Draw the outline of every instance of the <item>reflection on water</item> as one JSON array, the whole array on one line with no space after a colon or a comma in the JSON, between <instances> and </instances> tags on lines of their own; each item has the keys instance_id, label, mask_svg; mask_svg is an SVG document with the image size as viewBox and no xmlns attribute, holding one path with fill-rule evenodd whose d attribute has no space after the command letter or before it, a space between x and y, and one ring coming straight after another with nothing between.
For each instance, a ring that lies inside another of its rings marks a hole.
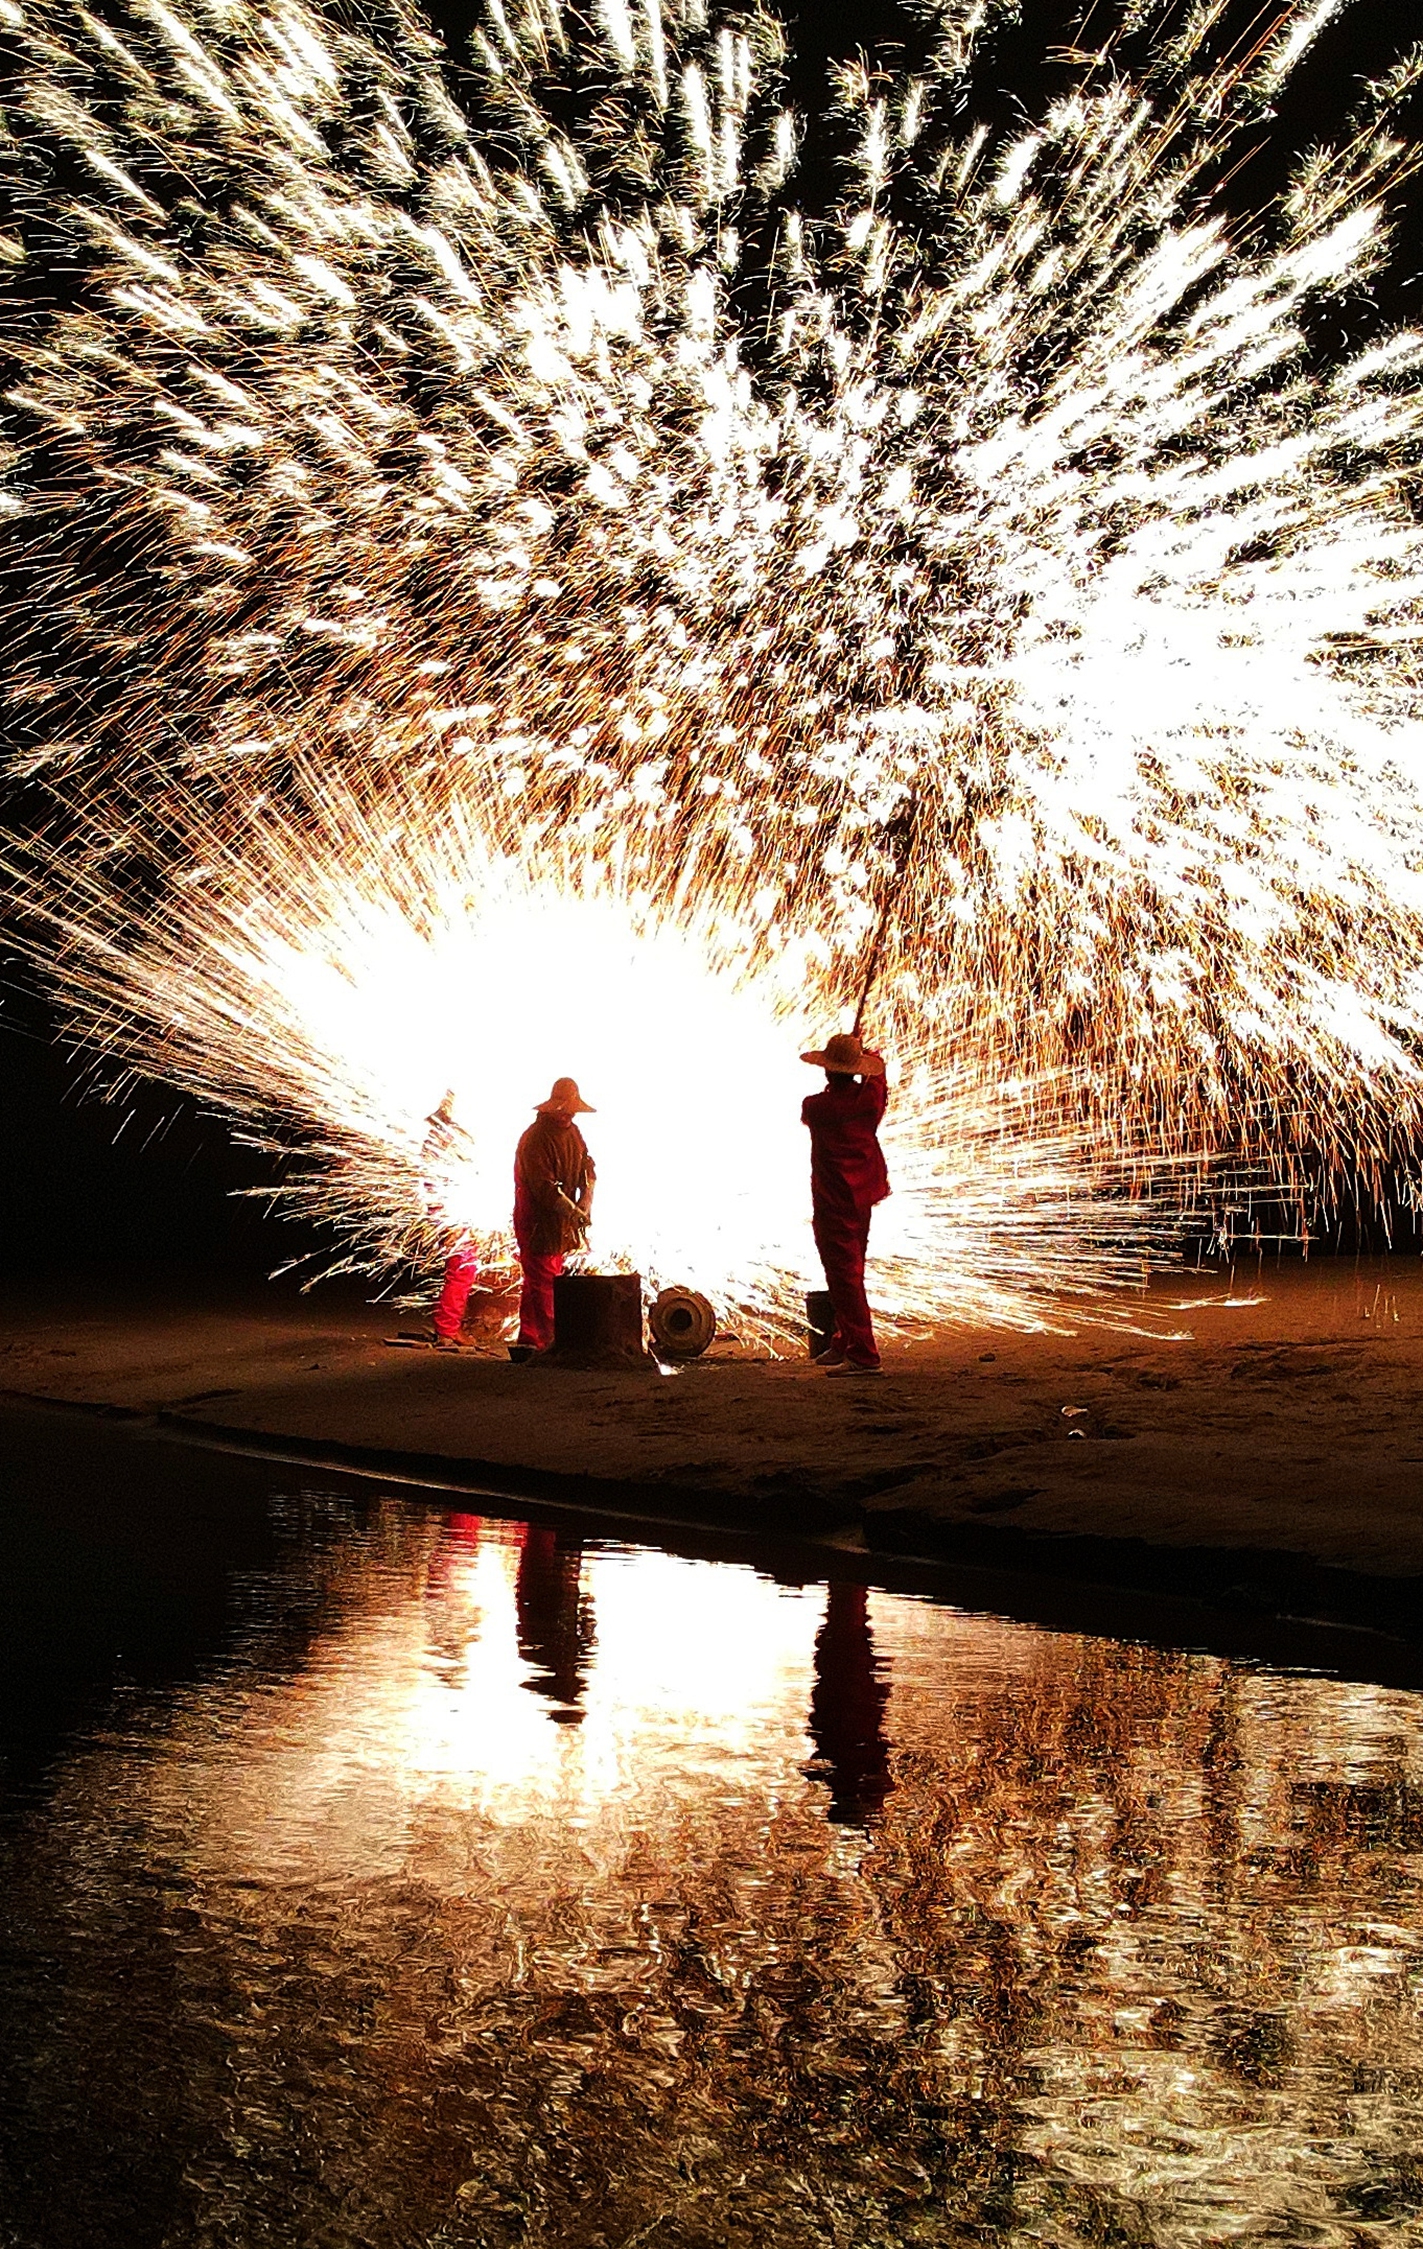
<instances>
[{"instance_id":1,"label":"reflection on water","mask_svg":"<svg viewBox=\"0 0 1423 2249\"><path fill-rule=\"evenodd\" d=\"M11 2249L103 2244L629 2249L865 2249L878 2244L1423 2243L1423 1928L1423 1704L1414 1696L1015 1626L845 1584L788 1589L749 1570L385 1502L362 1511L313 1495L291 1504L282 1560L240 1581L228 1654L195 1683L115 1704L109 1728L70 1750L46 1799L11 1822L0 2007L6 2022L0 2240Z\"/></svg>"},{"instance_id":2,"label":"reflection on water","mask_svg":"<svg viewBox=\"0 0 1423 2249\"><path fill-rule=\"evenodd\" d=\"M890 1765L883 1721L888 1697L887 1669L875 1652L866 1586L837 1580L827 1587L824 1616L815 1642L815 1681L810 1703L809 1729L830 1787L829 1817L832 1821L861 1823L882 1807L890 1786Z\"/></svg>"},{"instance_id":3,"label":"reflection on water","mask_svg":"<svg viewBox=\"0 0 1423 2249\"><path fill-rule=\"evenodd\" d=\"M582 1587L582 1541L567 1539L554 1530L530 1524L523 1531L516 1584L519 1653L535 1672L524 1684L556 1705L553 1714L563 1723L578 1723L594 1635L591 1600Z\"/></svg>"}]
</instances>

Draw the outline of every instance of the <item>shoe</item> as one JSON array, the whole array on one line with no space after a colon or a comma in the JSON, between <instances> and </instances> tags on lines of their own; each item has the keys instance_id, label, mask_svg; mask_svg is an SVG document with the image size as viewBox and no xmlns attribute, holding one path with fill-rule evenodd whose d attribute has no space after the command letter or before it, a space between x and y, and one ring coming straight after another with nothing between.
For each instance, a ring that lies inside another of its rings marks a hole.
<instances>
[{"instance_id":1,"label":"shoe","mask_svg":"<svg viewBox=\"0 0 1423 2249\"><path fill-rule=\"evenodd\" d=\"M829 1367L826 1372L833 1376L882 1376L884 1371L881 1363L862 1363L847 1358L839 1363Z\"/></svg>"},{"instance_id":2,"label":"shoe","mask_svg":"<svg viewBox=\"0 0 1423 2249\"><path fill-rule=\"evenodd\" d=\"M432 1348L438 1352L459 1353L464 1347L459 1337L447 1337L436 1334L430 1338Z\"/></svg>"},{"instance_id":3,"label":"shoe","mask_svg":"<svg viewBox=\"0 0 1423 2249\"><path fill-rule=\"evenodd\" d=\"M832 1348L819 1355L814 1363L826 1372L843 1367L847 1362L843 1348Z\"/></svg>"}]
</instances>

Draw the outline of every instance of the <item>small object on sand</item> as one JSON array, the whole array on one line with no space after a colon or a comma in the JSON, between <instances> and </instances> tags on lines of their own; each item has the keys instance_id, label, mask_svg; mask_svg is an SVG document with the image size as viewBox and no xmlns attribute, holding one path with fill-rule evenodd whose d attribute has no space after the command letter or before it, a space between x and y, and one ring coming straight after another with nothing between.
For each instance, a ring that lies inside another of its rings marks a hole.
<instances>
[{"instance_id":1,"label":"small object on sand","mask_svg":"<svg viewBox=\"0 0 1423 2249\"><path fill-rule=\"evenodd\" d=\"M996 1353L990 1351L979 1354L979 1363L989 1363L996 1360Z\"/></svg>"},{"instance_id":2,"label":"small object on sand","mask_svg":"<svg viewBox=\"0 0 1423 2249\"><path fill-rule=\"evenodd\" d=\"M832 1300L827 1290L807 1291L805 1298L809 1356L816 1360L823 1357L829 1349L835 1326L835 1318Z\"/></svg>"},{"instance_id":3,"label":"small object on sand","mask_svg":"<svg viewBox=\"0 0 1423 2249\"><path fill-rule=\"evenodd\" d=\"M674 1361L696 1358L705 1352L716 1336L716 1316L707 1297L689 1288L673 1286L662 1290L649 1309L648 1322L652 1336L663 1357Z\"/></svg>"},{"instance_id":4,"label":"small object on sand","mask_svg":"<svg viewBox=\"0 0 1423 2249\"><path fill-rule=\"evenodd\" d=\"M1089 1415L1091 1409L1084 1405L1065 1405L1060 1409L1062 1416L1070 1418L1083 1417Z\"/></svg>"}]
</instances>

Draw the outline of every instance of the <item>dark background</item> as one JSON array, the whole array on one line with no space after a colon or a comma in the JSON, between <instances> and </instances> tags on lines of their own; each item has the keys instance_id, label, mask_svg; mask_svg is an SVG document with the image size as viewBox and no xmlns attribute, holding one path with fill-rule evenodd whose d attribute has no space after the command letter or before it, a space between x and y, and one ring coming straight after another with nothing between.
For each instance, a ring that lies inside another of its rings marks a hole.
<instances>
[{"instance_id":1,"label":"dark background","mask_svg":"<svg viewBox=\"0 0 1423 2249\"><path fill-rule=\"evenodd\" d=\"M134 1086L116 1100L102 1099L92 1066L57 1043L49 1010L30 986L0 924L0 1273L16 1276L121 1266L216 1268L253 1277L315 1244L296 1227L275 1221L251 1193L276 1177L272 1160L233 1144L224 1123L161 1088ZM1318 42L1280 99L1276 116L1223 192L1241 215L1266 202L1285 180L1297 151L1337 134L1358 98L1359 81L1383 74L1423 31L1415 0L1357 0ZM808 130L799 196L810 208L833 199L837 151L836 127L825 119L832 61L860 52L897 70L922 58L929 42L921 15L887 0L802 0L781 10L792 37L791 94ZM1025 0L1019 17L989 42L975 76L973 113L1005 125L1033 115L1073 78L1069 64L1051 60L1053 48L1095 44L1113 11L1048 0ZM1356 344L1380 327L1423 318L1423 199L1415 191L1406 205L1391 269L1371 292L1330 310L1315 342L1321 353ZM457 57L471 13L442 0L429 11ZM1234 25L1267 29L1279 11L1268 4L1255 16L1243 8ZM1341 1236L1341 1246L1357 1238L1352 1225ZM1423 115L1406 122L1423 136ZM1375 1226L1365 1238L1384 1246Z\"/></svg>"}]
</instances>

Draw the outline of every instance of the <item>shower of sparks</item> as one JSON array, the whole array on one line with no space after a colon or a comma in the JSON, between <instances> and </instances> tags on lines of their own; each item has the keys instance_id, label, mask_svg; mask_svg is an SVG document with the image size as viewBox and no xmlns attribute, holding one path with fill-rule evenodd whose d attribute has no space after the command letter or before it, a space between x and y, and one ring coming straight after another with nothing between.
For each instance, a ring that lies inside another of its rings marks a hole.
<instances>
[{"instance_id":1,"label":"shower of sparks","mask_svg":"<svg viewBox=\"0 0 1423 2249\"><path fill-rule=\"evenodd\" d=\"M1048 1288L1087 1288L1147 1239L1101 1229L1125 1178L1218 1150L1320 1152L1341 1171L1384 1161L1423 1117L1423 806L1419 799L1423 536L1413 514L1423 419L1423 335L1402 333L1322 368L1301 333L1312 304L1365 283L1387 248L1388 197L1409 158L1389 122L1423 85L1423 47L1360 96L1356 118L1239 241L1209 200L1342 0L1284 6L1263 45L1225 1L1118 0L1113 37L1033 123L975 125L975 62L1006 4L941 0L931 60L917 77L844 69L837 96L850 155L830 218L801 215L775 20L686 0L601 0L587 24L552 0L483 7L458 73L414 13L216 0L117 0L107 11L0 0L20 58L7 105L10 415L12 773L48 790L64 853L12 854L12 879L83 1034L202 1093L261 1135L304 1137L362 1255L388 1256L417 1236L416 1115L464 1071L479 1155L469 1214L493 1234L508 1207L493 1148L574 1052L638 1168L635 1207L601 1147L611 1254L770 1313L810 1257L785 1230L804 1188L772 1118L794 1108L793 1036L846 1019L883 898L894 899L871 1026L902 1060L897 1196L879 1239L907 1316L1023 1303L1034 1256ZM698 1118L744 1098L750 1178ZM966 1178L1018 1217L979 1227ZM645 1119L670 1094L678 1121L660 1142Z\"/></svg>"},{"instance_id":2,"label":"shower of sparks","mask_svg":"<svg viewBox=\"0 0 1423 2249\"><path fill-rule=\"evenodd\" d=\"M587 1123L600 1170L591 1251L598 1266L639 1269L653 1288L694 1279L742 1334L774 1343L802 1329L806 1280L815 1273L799 1102L823 1081L804 1066L809 946L783 944L767 963L758 928L702 902L669 921L649 896L628 893L578 847L551 848L541 862L491 852L478 817L451 808L435 823L411 786L372 799L314 774L299 815L256 812L216 852L205 808L170 797L164 855L188 869L184 884L138 928L104 873L85 874L74 842L49 866L50 926L73 1025L95 1049L127 1058L223 1109L258 1143L299 1158L285 1198L347 1243L350 1262L375 1272L435 1260L448 1227L473 1232L494 1264L511 1256L512 1147L557 1074L574 1074L597 1112ZM885 1139L896 1191L877 1216L870 1290L884 1318L902 1332L951 1319L1043 1328L1102 1296L1095 1317L1132 1322L1129 1288L1172 1237L1150 1166L1111 1163L1064 1120L1070 1088L969 1061L952 1068L906 1052ZM456 1135L441 1155L430 1146L429 1114L450 1093Z\"/></svg>"}]
</instances>

